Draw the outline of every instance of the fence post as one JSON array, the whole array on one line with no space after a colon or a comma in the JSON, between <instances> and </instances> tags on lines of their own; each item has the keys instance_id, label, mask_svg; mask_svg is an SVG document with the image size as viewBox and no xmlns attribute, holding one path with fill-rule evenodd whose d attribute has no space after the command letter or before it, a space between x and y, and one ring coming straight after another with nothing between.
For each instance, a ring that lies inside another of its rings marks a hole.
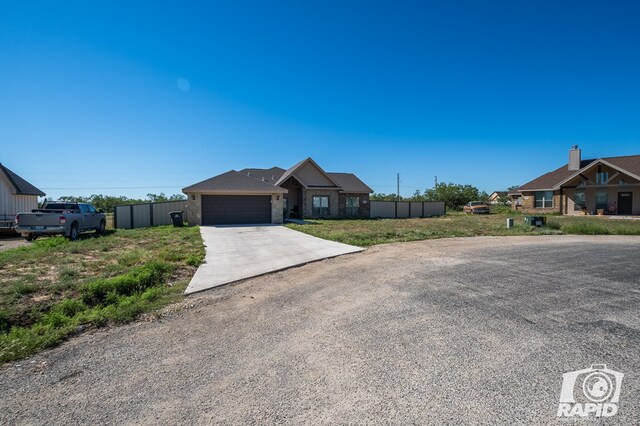
<instances>
[{"instance_id":1,"label":"fence post","mask_svg":"<svg viewBox=\"0 0 640 426\"><path fill-rule=\"evenodd\" d=\"M130 207L130 229L134 229L134 207L132 204Z\"/></svg>"},{"instance_id":2,"label":"fence post","mask_svg":"<svg viewBox=\"0 0 640 426\"><path fill-rule=\"evenodd\" d=\"M116 229L118 228L117 224L117 220L118 214L117 216L118 207L116 206L115 205L114 210L113 225L114 229Z\"/></svg>"},{"instance_id":3,"label":"fence post","mask_svg":"<svg viewBox=\"0 0 640 426\"><path fill-rule=\"evenodd\" d=\"M425 203L424 201L421 203L422 211L421 217L424 218L425 216L425 212L424 214L425 208Z\"/></svg>"},{"instance_id":4,"label":"fence post","mask_svg":"<svg viewBox=\"0 0 640 426\"><path fill-rule=\"evenodd\" d=\"M398 219L398 201L393 202L395 203L395 216L394 218Z\"/></svg>"},{"instance_id":5,"label":"fence post","mask_svg":"<svg viewBox=\"0 0 640 426\"><path fill-rule=\"evenodd\" d=\"M149 206L150 223L150 227L153 227L154 225L153 208L153 203L150 203Z\"/></svg>"}]
</instances>

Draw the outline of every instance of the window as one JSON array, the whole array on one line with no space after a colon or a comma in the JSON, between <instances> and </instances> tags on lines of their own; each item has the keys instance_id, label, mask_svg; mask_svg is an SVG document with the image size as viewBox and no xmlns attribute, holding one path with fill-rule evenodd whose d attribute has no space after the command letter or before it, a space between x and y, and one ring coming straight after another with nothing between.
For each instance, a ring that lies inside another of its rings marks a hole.
<instances>
[{"instance_id":1,"label":"window","mask_svg":"<svg viewBox=\"0 0 640 426\"><path fill-rule=\"evenodd\" d=\"M597 192L596 193L596 210L598 210L602 209L606 211L608 208L608 193L605 191L599 191Z\"/></svg>"},{"instance_id":2,"label":"window","mask_svg":"<svg viewBox=\"0 0 640 426\"><path fill-rule=\"evenodd\" d=\"M586 207L586 203L585 192L583 191L575 191L574 194L574 211L583 211Z\"/></svg>"},{"instance_id":3,"label":"window","mask_svg":"<svg viewBox=\"0 0 640 426\"><path fill-rule=\"evenodd\" d=\"M535 208L553 208L553 191L540 191L535 193Z\"/></svg>"},{"instance_id":4,"label":"window","mask_svg":"<svg viewBox=\"0 0 640 426\"><path fill-rule=\"evenodd\" d=\"M601 185L606 185L609 179L609 173L607 172L598 172L596 175L596 184Z\"/></svg>"},{"instance_id":5,"label":"window","mask_svg":"<svg viewBox=\"0 0 640 426\"><path fill-rule=\"evenodd\" d=\"M88 212L93 214L96 213L96 209L92 206L91 205L87 205Z\"/></svg>"},{"instance_id":6,"label":"window","mask_svg":"<svg viewBox=\"0 0 640 426\"><path fill-rule=\"evenodd\" d=\"M325 217L329 216L329 196L312 196L312 202L313 206L312 213L314 217Z\"/></svg>"},{"instance_id":7,"label":"window","mask_svg":"<svg viewBox=\"0 0 640 426\"><path fill-rule=\"evenodd\" d=\"M359 197L355 196L350 196L346 197L346 215L349 216L356 216L359 214L359 210L360 202Z\"/></svg>"}]
</instances>

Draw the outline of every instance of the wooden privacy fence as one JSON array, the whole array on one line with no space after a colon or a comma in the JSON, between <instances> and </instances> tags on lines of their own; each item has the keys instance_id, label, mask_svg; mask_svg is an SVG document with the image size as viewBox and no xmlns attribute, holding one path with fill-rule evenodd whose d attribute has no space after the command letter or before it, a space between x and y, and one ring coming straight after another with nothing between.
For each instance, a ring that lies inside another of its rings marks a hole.
<instances>
[{"instance_id":1,"label":"wooden privacy fence","mask_svg":"<svg viewBox=\"0 0 640 426\"><path fill-rule=\"evenodd\" d=\"M116 206L114 209L114 228L119 228L130 229L173 224L169 214L171 211L183 211L183 220L188 222L187 211L187 200L164 202Z\"/></svg>"},{"instance_id":2,"label":"wooden privacy fence","mask_svg":"<svg viewBox=\"0 0 640 426\"><path fill-rule=\"evenodd\" d=\"M370 201L370 218L417 218L437 216L441 216L446 214L446 210L445 203L440 201L432 202L408 202L386 201Z\"/></svg>"}]
</instances>

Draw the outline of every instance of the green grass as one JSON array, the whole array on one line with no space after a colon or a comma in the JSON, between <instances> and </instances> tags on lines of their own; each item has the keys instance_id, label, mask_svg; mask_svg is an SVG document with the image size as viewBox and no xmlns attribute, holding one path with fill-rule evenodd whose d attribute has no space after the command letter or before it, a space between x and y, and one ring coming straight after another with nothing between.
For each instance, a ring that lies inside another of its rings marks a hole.
<instances>
[{"instance_id":1,"label":"green grass","mask_svg":"<svg viewBox=\"0 0 640 426\"><path fill-rule=\"evenodd\" d=\"M79 241L71 242L61 237L43 238L28 246L0 252L0 363L23 358L41 350L58 344L67 338L87 328L132 321L142 313L153 311L181 298L188 281L204 258L204 249L198 228L175 228L167 227L113 231L102 237L84 236Z\"/></svg>"},{"instance_id":2,"label":"green grass","mask_svg":"<svg viewBox=\"0 0 640 426\"><path fill-rule=\"evenodd\" d=\"M322 238L363 247L379 244L454 237L539 235L568 234L601 235L640 235L640 221L616 220L600 217L549 215L547 226L538 228L525 225L523 215L519 213L503 212L489 215L475 216L454 212L442 217L419 219L334 220L315 220L306 225L286 224L289 228ZM513 229L506 229L506 221L509 217L514 218L516 225Z\"/></svg>"}]
</instances>

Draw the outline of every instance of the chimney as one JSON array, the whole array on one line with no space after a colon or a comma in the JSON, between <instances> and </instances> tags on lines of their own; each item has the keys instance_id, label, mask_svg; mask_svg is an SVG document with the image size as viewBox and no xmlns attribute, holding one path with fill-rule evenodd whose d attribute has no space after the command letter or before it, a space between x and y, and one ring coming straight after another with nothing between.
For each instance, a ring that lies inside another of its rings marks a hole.
<instances>
[{"instance_id":1,"label":"chimney","mask_svg":"<svg viewBox=\"0 0 640 426\"><path fill-rule=\"evenodd\" d=\"M581 169L581 151L578 147L578 145L574 145L570 151L569 156L569 162L568 167L569 171L577 171Z\"/></svg>"}]
</instances>

